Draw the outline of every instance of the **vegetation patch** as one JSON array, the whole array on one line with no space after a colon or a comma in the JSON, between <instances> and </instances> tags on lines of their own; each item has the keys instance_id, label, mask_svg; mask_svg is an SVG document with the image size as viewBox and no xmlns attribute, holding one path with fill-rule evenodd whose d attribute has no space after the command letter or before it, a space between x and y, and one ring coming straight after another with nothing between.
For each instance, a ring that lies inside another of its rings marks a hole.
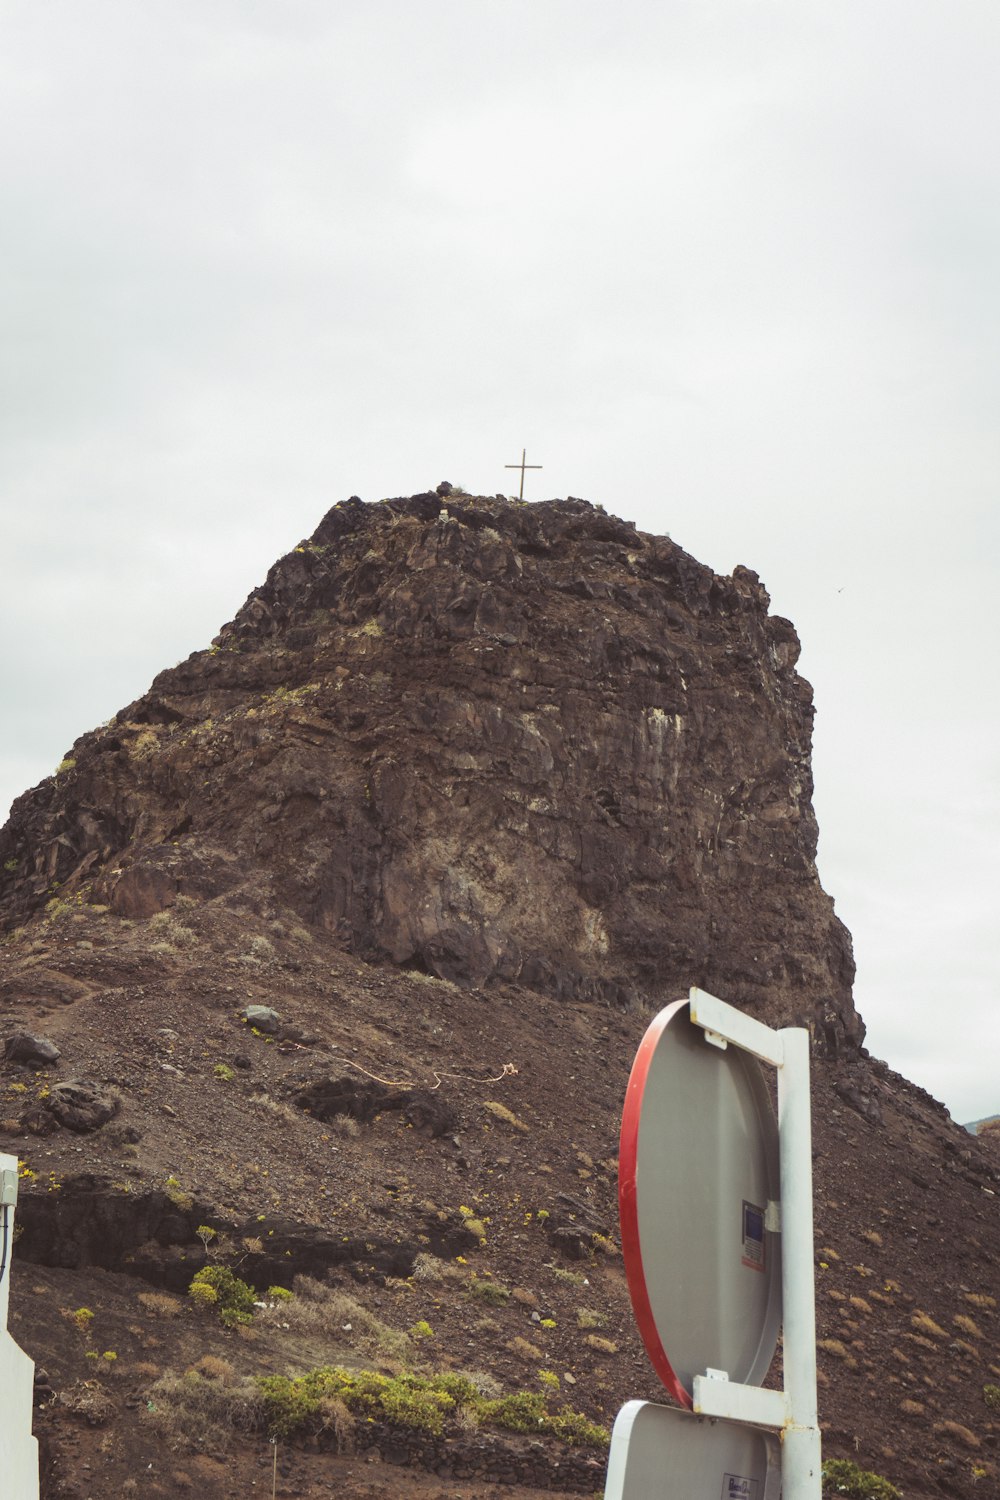
<instances>
[{"instance_id":1,"label":"vegetation patch","mask_svg":"<svg viewBox=\"0 0 1000 1500\"><path fill-rule=\"evenodd\" d=\"M217 1311L220 1320L226 1328L250 1324L253 1320L256 1300L253 1288L225 1266L214 1265L205 1267L196 1274L189 1287L189 1295L197 1306Z\"/></svg>"},{"instance_id":2,"label":"vegetation patch","mask_svg":"<svg viewBox=\"0 0 1000 1500\"><path fill-rule=\"evenodd\" d=\"M884 1478L870 1471L863 1470L850 1460L828 1460L822 1466L823 1491L825 1495L839 1495L851 1497L851 1500L901 1500L901 1491Z\"/></svg>"},{"instance_id":3,"label":"vegetation patch","mask_svg":"<svg viewBox=\"0 0 1000 1500\"><path fill-rule=\"evenodd\" d=\"M613 1341L596 1334L589 1334L585 1336L584 1341L589 1347L602 1354L613 1355L618 1352L618 1347Z\"/></svg>"},{"instance_id":4,"label":"vegetation patch","mask_svg":"<svg viewBox=\"0 0 1000 1500\"><path fill-rule=\"evenodd\" d=\"M855 1357L841 1340L833 1338L825 1338L817 1341L817 1347L843 1361L848 1368L852 1369L857 1368L857 1361Z\"/></svg>"},{"instance_id":5,"label":"vegetation patch","mask_svg":"<svg viewBox=\"0 0 1000 1500\"><path fill-rule=\"evenodd\" d=\"M499 1306L504 1304L509 1300L510 1294L508 1289L493 1280L476 1278L469 1283L468 1294L472 1299L488 1306Z\"/></svg>"},{"instance_id":6,"label":"vegetation patch","mask_svg":"<svg viewBox=\"0 0 1000 1500\"><path fill-rule=\"evenodd\" d=\"M501 1102L489 1100L484 1102L483 1106L493 1117L517 1131L528 1134L530 1127L524 1122L517 1115Z\"/></svg>"},{"instance_id":7,"label":"vegetation patch","mask_svg":"<svg viewBox=\"0 0 1000 1500\"><path fill-rule=\"evenodd\" d=\"M461 1420L461 1424L552 1436L570 1444L605 1448L610 1440L607 1431L570 1407L550 1408L548 1401L552 1391L514 1393L493 1398L483 1396L472 1378L452 1372L423 1377L413 1374L386 1375L371 1371L350 1371L337 1367L323 1367L298 1377L275 1375L256 1378L263 1405L263 1424L273 1438L315 1434L323 1429L325 1413L332 1401L340 1404L351 1414L440 1435L447 1419Z\"/></svg>"},{"instance_id":8,"label":"vegetation patch","mask_svg":"<svg viewBox=\"0 0 1000 1500\"><path fill-rule=\"evenodd\" d=\"M292 1332L330 1338L342 1346L346 1345L387 1361L409 1362L412 1355L412 1342L407 1334L381 1321L351 1294L307 1276L299 1276L294 1279L294 1297L271 1299L275 1306L259 1310L258 1316L262 1323L278 1320Z\"/></svg>"},{"instance_id":9,"label":"vegetation patch","mask_svg":"<svg viewBox=\"0 0 1000 1500\"><path fill-rule=\"evenodd\" d=\"M573 1271L559 1266L554 1263L547 1263L546 1267L557 1281L566 1284L581 1288L589 1284L588 1278L582 1273Z\"/></svg>"},{"instance_id":10,"label":"vegetation patch","mask_svg":"<svg viewBox=\"0 0 1000 1500\"><path fill-rule=\"evenodd\" d=\"M971 1449L978 1449L980 1445L980 1438L966 1426L951 1420L943 1420L933 1424L933 1431L955 1439Z\"/></svg>"}]
</instances>

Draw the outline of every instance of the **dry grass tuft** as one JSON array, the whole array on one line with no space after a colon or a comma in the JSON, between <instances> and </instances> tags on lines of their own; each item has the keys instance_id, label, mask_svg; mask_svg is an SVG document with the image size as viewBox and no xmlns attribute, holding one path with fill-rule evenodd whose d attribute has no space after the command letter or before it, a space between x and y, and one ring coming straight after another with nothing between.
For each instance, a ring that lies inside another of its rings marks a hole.
<instances>
[{"instance_id":1,"label":"dry grass tuft","mask_svg":"<svg viewBox=\"0 0 1000 1500\"><path fill-rule=\"evenodd\" d=\"M982 1333L975 1322L972 1318L962 1314L959 1314L953 1317L953 1325L971 1337L978 1338L982 1338Z\"/></svg>"},{"instance_id":2,"label":"dry grass tuft","mask_svg":"<svg viewBox=\"0 0 1000 1500\"><path fill-rule=\"evenodd\" d=\"M199 1450L207 1446L225 1452L234 1437L257 1429L263 1421L263 1401L254 1381L245 1380L236 1385L227 1385L191 1370L181 1376L171 1373L164 1374L150 1389L150 1419L160 1428L173 1448Z\"/></svg>"},{"instance_id":3,"label":"dry grass tuft","mask_svg":"<svg viewBox=\"0 0 1000 1500\"><path fill-rule=\"evenodd\" d=\"M936 1350L938 1347L933 1340L929 1339L922 1335L910 1333L903 1336L912 1342L925 1349L932 1350Z\"/></svg>"},{"instance_id":4,"label":"dry grass tuft","mask_svg":"<svg viewBox=\"0 0 1000 1500\"><path fill-rule=\"evenodd\" d=\"M867 1229L861 1231L861 1237L874 1246L881 1248L883 1245L883 1239L880 1233L873 1230Z\"/></svg>"},{"instance_id":5,"label":"dry grass tuft","mask_svg":"<svg viewBox=\"0 0 1000 1500\"><path fill-rule=\"evenodd\" d=\"M58 1397L59 1404L74 1414L84 1417L89 1426L102 1426L118 1414L118 1407L101 1385L95 1380L86 1380L77 1382L61 1391Z\"/></svg>"},{"instance_id":6,"label":"dry grass tuft","mask_svg":"<svg viewBox=\"0 0 1000 1500\"><path fill-rule=\"evenodd\" d=\"M175 951L179 949L189 949L197 945L199 940L197 934L191 929L182 925L170 911L166 910L157 913L150 917L148 923L149 930L157 934L163 941L151 945L153 951Z\"/></svg>"},{"instance_id":7,"label":"dry grass tuft","mask_svg":"<svg viewBox=\"0 0 1000 1500\"><path fill-rule=\"evenodd\" d=\"M532 1363L543 1358L543 1354L540 1349L521 1336L517 1336L506 1345L509 1352L526 1362Z\"/></svg>"},{"instance_id":8,"label":"dry grass tuft","mask_svg":"<svg viewBox=\"0 0 1000 1500\"><path fill-rule=\"evenodd\" d=\"M235 1381L235 1370L228 1360L206 1353L191 1368L187 1373L194 1373L210 1380L218 1381L224 1385L232 1385Z\"/></svg>"},{"instance_id":9,"label":"dry grass tuft","mask_svg":"<svg viewBox=\"0 0 1000 1500\"><path fill-rule=\"evenodd\" d=\"M914 1416L922 1415L926 1409L924 1403L908 1398L903 1400L899 1404L899 1410L907 1415Z\"/></svg>"},{"instance_id":10,"label":"dry grass tuft","mask_svg":"<svg viewBox=\"0 0 1000 1500\"><path fill-rule=\"evenodd\" d=\"M958 1440L971 1449L977 1449L981 1446L979 1437L968 1428L956 1422L949 1420L943 1420L933 1424L932 1431L945 1434Z\"/></svg>"},{"instance_id":11,"label":"dry grass tuft","mask_svg":"<svg viewBox=\"0 0 1000 1500\"><path fill-rule=\"evenodd\" d=\"M938 1338L948 1337L946 1331L927 1314L919 1309L910 1317L911 1326L920 1332Z\"/></svg>"},{"instance_id":12,"label":"dry grass tuft","mask_svg":"<svg viewBox=\"0 0 1000 1500\"><path fill-rule=\"evenodd\" d=\"M483 1107L496 1119L516 1130L523 1133L529 1133L530 1127L505 1105L497 1101L488 1100L483 1102Z\"/></svg>"},{"instance_id":13,"label":"dry grass tuft","mask_svg":"<svg viewBox=\"0 0 1000 1500\"><path fill-rule=\"evenodd\" d=\"M441 978L435 975L417 970L408 970L406 976L408 980L421 985L439 987L454 992L458 988L453 981Z\"/></svg>"},{"instance_id":14,"label":"dry grass tuft","mask_svg":"<svg viewBox=\"0 0 1000 1500\"><path fill-rule=\"evenodd\" d=\"M962 1293L963 1298L977 1308L983 1310L995 1310L997 1306L997 1301L993 1296L986 1294L966 1291Z\"/></svg>"},{"instance_id":15,"label":"dry grass tuft","mask_svg":"<svg viewBox=\"0 0 1000 1500\"><path fill-rule=\"evenodd\" d=\"M465 1281L467 1275L458 1265L443 1260L426 1252L419 1252L414 1261L412 1277L415 1282Z\"/></svg>"},{"instance_id":16,"label":"dry grass tuft","mask_svg":"<svg viewBox=\"0 0 1000 1500\"><path fill-rule=\"evenodd\" d=\"M256 1093L250 1096L250 1102L265 1112L273 1118L288 1124L298 1125L304 1117L303 1112L296 1109L283 1101L275 1099L265 1093Z\"/></svg>"},{"instance_id":17,"label":"dry grass tuft","mask_svg":"<svg viewBox=\"0 0 1000 1500\"><path fill-rule=\"evenodd\" d=\"M389 1361L408 1362L412 1354L412 1344L406 1333L391 1327L372 1314L357 1298L346 1292L306 1276L298 1276L294 1282L294 1297L258 1311L256 1322L286 1325L292 1331L328 1336L336 1342Z\"/></svg>"},{"instance_id":18,"label":"dry grass tuft","mask_svg":"<svg viewBox=\"0 0 1000 1500\"><path fill-rule=\"evenodd\" d=\"M583 1287L589 1284L588 1279L583 1273L565 1269L553 1263L546 1263L546 1267L558 1282L579 1287Z\"/></svg>"},{"instance_id":19,"label":"dry grass tuft","mask_svg":"<svg viewBox=\"0 0 1000 1500\"><path fill-rule=\"evenodd\" d=\"M857 1368L857 1360L840 1339L826 1338L817 1341L817 1347L844 1362L848 1368L853 1369Z\"/></svg>"},{"instance_id":20,"label":"dry grass tuft","mask_svg":"<svg viewBox=\"0 0 1000 1500\"><path fill-rule=\"evenodd\" d=\"M170 1319L179 1317L183 1311L184 1305L181 1299L166 1293L154 1292L140 1292L137 1299L140 1305L152 1316L159 1319Z\"/></svg>"},{"instance_id":21,"label":"dry grass tuft","mask_svg":"<svg viewBox=\"0 0 1000 1500\"><path fill-rule=\"evenodd\" d=\"M850 1305L861 1313L867 1314L871 1312L871 1308L870 1303L860 1296L852 1295L849 1299Z\"/></svg>"},{"instance_id":22,"label":"dry grass tuft","mask_svg":"<svg viewBox=\"0 0 1000 1500\"><path fill-rule=\"evenodd\" d=\"M618 1351L618 1347L613 1341L595 1334L589 1334L585 1337L584 1341L589 1347L601 1353L609 1355L615 1355Z\"/></svg>"}]
</instances>

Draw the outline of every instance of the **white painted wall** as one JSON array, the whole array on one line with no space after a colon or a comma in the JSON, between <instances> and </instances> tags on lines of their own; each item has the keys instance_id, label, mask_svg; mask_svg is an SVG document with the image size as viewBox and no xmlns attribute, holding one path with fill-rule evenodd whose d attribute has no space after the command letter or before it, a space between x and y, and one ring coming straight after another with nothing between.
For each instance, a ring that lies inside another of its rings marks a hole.
<instances>
[{"instance_id":1,"label":"white painted wall","mask_svg":"<svg viewBox=\"0 0 1000 1500\"><path fill-rule=\"evenodd\" d=\"M32 1434L32 1408L34 1364L13 1340L7 1329L10 1276L14 1250L13 1237L15 1209L0 1207L0 1260L3 1260L3 1216L7 1217L7 1246L6 1263L0 1283L0 1485L5 1500L38 1500L39 1488L37 1443ZM17 1158L0 1152L0 1182L4 1172L17 1172Z\"/></svg>"}]
</instances>

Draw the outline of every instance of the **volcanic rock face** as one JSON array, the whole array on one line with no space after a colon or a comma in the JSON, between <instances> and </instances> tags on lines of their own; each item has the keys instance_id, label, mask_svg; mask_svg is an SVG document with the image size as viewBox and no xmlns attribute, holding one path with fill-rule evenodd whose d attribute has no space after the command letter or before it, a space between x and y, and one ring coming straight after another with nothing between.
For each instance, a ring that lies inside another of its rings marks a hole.
<instances>
[{"instance_id":1,"label":"volcanic rock face","mask_svg":"<svg viewBox=\"0 0 1000 1500\"><path fill-rule=\"evenodd\" d=\"M767 591L747 568L719 578L666 538L647 535L580 500L536 504L429 494L369 506L354 498L331 509L311 538L281 560L210 649L159 675L148 694L72 748L69 768L19 800L0 839L3 919L15 923L46 903L82 896L127 917L147 917L183 896L240 898L251 870L277 900L354 951L476 987L500 979L574 999L662 1001L697 982L773 1022L805 1020L830 1049L852 1049L864 1035L851 1001L852 947L816 877L810 765L811 689L794 671L799 645L791 623L769 615Z\"/></svg>"}]
</instances>

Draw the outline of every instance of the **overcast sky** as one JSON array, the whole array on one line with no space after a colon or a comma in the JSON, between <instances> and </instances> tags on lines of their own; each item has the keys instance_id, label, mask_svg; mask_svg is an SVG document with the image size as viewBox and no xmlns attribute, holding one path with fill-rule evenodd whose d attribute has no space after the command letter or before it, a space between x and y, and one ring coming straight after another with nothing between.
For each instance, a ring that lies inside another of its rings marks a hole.
<instances>
[{"instance_id":1,"label":"overcast sky","mask_svg":"<svg viewBox=\"0 0 1000 1500\"><path fill-rule=\"evenodd\" d=\"M477 493L517 488L505 466L528 448L527 498L579 495L678 543L720 573L752 566L798 629L817 705L814 759L822 880L855 938L858 1002L874 1052L942 1099L962 1122L999 1111L997 653L1000 295L1000 10L993 0L600 0L31 0L0 0L0 392L2 517L0 809L53 770L75 739L143 692L154 674L206 644L268 570L338 499L415 493L446 478Z\"/></svg>"}]
</instances>

